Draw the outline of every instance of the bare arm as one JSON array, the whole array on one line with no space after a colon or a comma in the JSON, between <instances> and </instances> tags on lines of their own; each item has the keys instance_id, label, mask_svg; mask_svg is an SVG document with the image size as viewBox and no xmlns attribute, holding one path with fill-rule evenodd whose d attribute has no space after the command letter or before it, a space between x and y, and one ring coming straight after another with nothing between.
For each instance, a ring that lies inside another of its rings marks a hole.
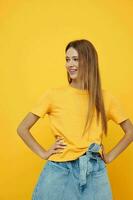
<instances>
[{"instance_id":1,"label":"bare arm","mask_svg":"<svg viewBox=\"0 0 133 200\"><path fill-rule=\"evenodd\" d=\"M106 154L105 153L104 146L103 149L103 157L106 163L110 163L112 161L121 153L125 150L130 143L132 143L133 139L133 125L129 119L126 120L120 123L120 125L123 130L125 134L122 138L112 150Z\"/></svg>"},{"instance_id":2,"label":"bare arm","mask_svg":"<svg viewBox=\"0 0 133 200\"><path fill-rule=\"evenodd\" d=\"M18 134L29 148L38 155L42 158L43 158L43 157L46 152L46 151L36 140L32 135L30 131L30 128L37 122L40 117L30 112L25 116L25 117L20 124L17 129L17 132Z\"/></svg>"},{"instance_id":3,"label":"bare arm","mask_svg":"<svg viewBox=\"0 0 133 200\"><path fill-rule=\"evenodd\" d=\"M17 129L17 132L20 137L21 137L24 142L32 151L38 155L43 159L47 159L48 157L54 153L60 153L62 152L57 149L61 149L65 148L66 144L65 143L63 144L61 140L62 140L61 136L58 140L58 137L56 142L50 149L46 150L42 147L32 135L30 131L31 127L37 122L40 117L30 112L29 112L22 121L19 125Z\"/></svg>"}]
</instances>

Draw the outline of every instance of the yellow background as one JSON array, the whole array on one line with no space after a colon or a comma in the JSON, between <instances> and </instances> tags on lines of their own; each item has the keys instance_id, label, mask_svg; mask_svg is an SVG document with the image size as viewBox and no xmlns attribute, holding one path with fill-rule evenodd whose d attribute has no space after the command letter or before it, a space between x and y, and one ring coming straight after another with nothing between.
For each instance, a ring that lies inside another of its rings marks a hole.
<instances>
[{"instance_id":1,"label":"yellow background","mask_svg":"<svg viewBox=\"0 0 133 200\"><path fill-rule=\"evenodd\" d=\"M95 46L98 52L102 84L103 88L108 89L119 98L125 111L131 120L133 116L133 58L132 54L133 50L133 28L132 24L133 18L133 2L129 0L108 1L104 0L77 0L57 1L52 0L48 1L23 0L15 1L2 0L0 3L0 66L1 105L1 142L0 157L1 161L0 168L0 200L30 200L32 192L39 175L46 162L35 154L28 148L17 134L16 130L18 125L32 107L44 90L50 87L67 84L67 79L65 65L65 47L69 41L82 38L90 40ZM120 156L107 166L115 200L133 200L132 186L133 176L133 145L131 144ZM45 149L46 149L55 142L50 130L48 117L46 115L45 119L41 119L32 127L31 131L33 135ZM119 140L124 134L120 126L111 121L107 124L109 125L108 138L104 138L104 142L106 151L110 150Z\"/></svg>"}]
</instances>

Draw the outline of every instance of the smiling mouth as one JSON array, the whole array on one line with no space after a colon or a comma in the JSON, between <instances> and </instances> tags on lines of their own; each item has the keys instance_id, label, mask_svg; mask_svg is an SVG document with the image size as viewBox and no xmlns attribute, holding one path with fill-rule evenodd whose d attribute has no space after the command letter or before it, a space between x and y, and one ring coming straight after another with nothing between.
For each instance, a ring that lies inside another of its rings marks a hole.
<instances>
[{"instance_id":1,"label":"smiling mouth","mask_svg":"<svg viewBox=\"0 0 133 200\"><path fill-rule=\"evenodd\" d=\"M72 75L73 74L78 70L76 69L69 69L69 71Z\"/></svg>"}]
</instances>

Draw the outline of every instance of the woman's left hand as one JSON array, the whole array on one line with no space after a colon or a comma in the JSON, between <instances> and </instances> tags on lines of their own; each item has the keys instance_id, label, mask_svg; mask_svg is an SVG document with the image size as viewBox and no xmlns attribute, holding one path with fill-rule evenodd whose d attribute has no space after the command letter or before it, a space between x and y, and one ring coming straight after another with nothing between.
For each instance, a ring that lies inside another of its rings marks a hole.
<instances>
[{"instance_id":1,"label":"woman's left hand","mask_svg":"<svg viewBox=\"0 0 133 200\"><path fill-rule=\"evenodd\" d=\"M101 147L102 145L102 158L106 164L110 163L111 162L109 154L105 152L105 149L102 143Z\"/></svg>"}]
</instances>

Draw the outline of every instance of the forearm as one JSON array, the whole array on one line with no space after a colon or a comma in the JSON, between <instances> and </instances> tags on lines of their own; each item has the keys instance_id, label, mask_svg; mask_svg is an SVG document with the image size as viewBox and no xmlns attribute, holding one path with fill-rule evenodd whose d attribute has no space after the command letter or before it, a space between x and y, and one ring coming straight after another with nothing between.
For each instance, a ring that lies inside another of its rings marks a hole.
<instances>
[{"instance_id":1,"label":"forearm","mask_svg":"<svg viewBox=\"0 0 133 200\"><path fill-rule=\"evenodd\" d=\"M35 153L42 158L43 158L43 156L46 152L46 151L36 140L32 135L29 130L25 129L24 130L18 131L18 134L22 139L27 146Z\"/></svg>"},{"instance_id":2,"label":"forearm","mask_svg":"<svg viewBox=\"0 0 133 200\"><path fill-rule=\"evenodd\" d=\"M117 144L118 145L115 145L111 151L106 154L108 154L109 162L113 161L120 153L122 153L133 140L133 139L132 135L130 138L129 136L125 134L122 138Z\"/></svg>"}]
</instances>

